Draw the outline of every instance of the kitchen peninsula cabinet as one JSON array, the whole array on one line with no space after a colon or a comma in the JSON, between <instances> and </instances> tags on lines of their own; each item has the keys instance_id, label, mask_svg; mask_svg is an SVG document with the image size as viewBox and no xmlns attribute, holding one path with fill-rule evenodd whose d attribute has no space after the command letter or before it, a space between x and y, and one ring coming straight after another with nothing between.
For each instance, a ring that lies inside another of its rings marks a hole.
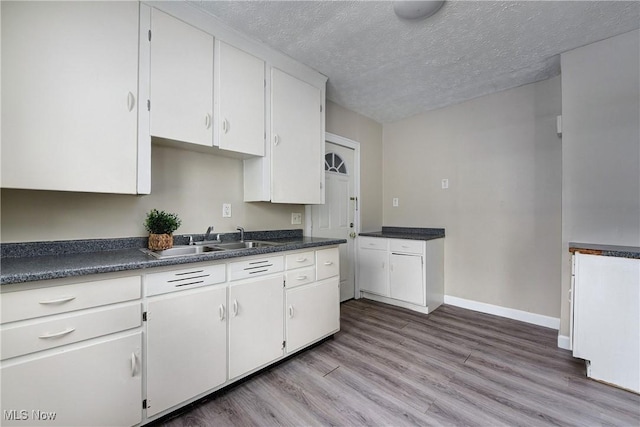
<instances>
[{"instance_id":1,"label":"kitchen peninsula cabinet","mask_svg":"<svg viewBox=\"0 0 640 427\"><path fill-rule=\"evenodd\" d=\"M152 136L209 147L213 146L213 59L214 37L153 7L151 12L150 45L150 132Z\"/></svg>"},{"instance_id":2,"label":"kitchen peninsula cabinet","mask_svg":"<svg viewBox=\"0 0 640 427\"><path fill-rule=\"evenodd\" d=\"M419 238L400 238L372 237L365 234L384 235L384 233L366 233L359 239L358 256L358 287L363 297L429 314L444 302L444 233L436 238L428 235L424 240ZM388 233L397 236L402 234Z\"/></svg>"},{"instance_id":3,"label":"kitchen peninsula cabinet","mask_svg":"<svg viewBox=\"0 0 640 427\"><path fill-rule=\"evenodd\" d=\"M215 103L215 125L216 137L213 142L220 149L257 156L265 156L265 61L220 40L216 40L215 59L215 81L214 85Z\"/></svg>"},{"instance_id":4,"label":"kitchen peninsula cabinet","mask_svg":"<svg viewBox=\"0 0 640 427\"><path fill-rule=\"evenodd\" d=\"M135 194L138 190L138 113L139 3L134 1L60 2L2 1L0 5L2 24L2 188Z\"/></svg>"},{"instance_id":5,"label":"kitchen peninsula cabinet","mask_svg":"<svg viewBox=\"0 0 640 427\"><path fill-rule=\"evenodd\" d=\"M588 377L640 393L640 260L638 256L640 248L603 247L602 245L588 245L574 244L572 262L572 299L571 332L573 356L586 361L586 373ZM610 251L610 255L602 255L606 251ZM637 258L628 258L629 254Z\"/></svg>"}]
</instances>

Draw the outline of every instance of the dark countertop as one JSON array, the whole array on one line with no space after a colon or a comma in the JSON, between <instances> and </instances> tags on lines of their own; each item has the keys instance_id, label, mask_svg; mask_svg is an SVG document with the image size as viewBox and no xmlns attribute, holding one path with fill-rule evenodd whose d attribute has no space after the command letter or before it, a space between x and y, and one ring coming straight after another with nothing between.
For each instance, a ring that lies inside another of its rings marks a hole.
<instances>
[{"instance_id":1,"label":"dark countertop","mask_svg":"<svg viewBox=\"0 0 640 427\"><path fill-rule=\"evenodd\" d=\"M569 242L569 251L572 253L578 252L587 254L616 257L638 259L640 259L640 247L611 245L591 244Z\"/></svg>"},{"instance_id":2,"label":"dark countertop","mask_svg":"<svg viewBox=\"0 0 640 427\"><path fill-rule=\"evenodd\" d=\"M79 241L45 242L3 244L0 281L1 285L85 275L143 269L164 266L176 265L274 253L346 243L346 239L333 239L302 236L302 230L293 230L293 233L271 232L245 232L245 240L267 240L276 242L282 245L247 249L211 252L190 256L162 259L158 259L141 251L146 245L146 238L115 239L102 239Z\"/></svg>"},{"instance_id":3,"label":"dark countertop","mask_svg":"<svg viewBox=\"0 0 640 427\"><path fill-rule=\"evenodd\" d=\"M398 227L382 227L382 230L377 232L363 232L358 234L361 236L384 238L406 239L413 240L431 240L445 237L445 229L441 228L420 228Z\"/></svg>"}]
</instances>

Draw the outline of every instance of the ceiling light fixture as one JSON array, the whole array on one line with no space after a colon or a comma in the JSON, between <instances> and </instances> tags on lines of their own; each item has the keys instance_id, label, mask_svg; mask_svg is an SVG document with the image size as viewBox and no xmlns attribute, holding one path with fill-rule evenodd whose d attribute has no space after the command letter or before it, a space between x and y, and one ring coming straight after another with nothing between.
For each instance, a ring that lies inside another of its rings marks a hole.
<instances>
[{"instance_id":1,"label":"ceiling light fixture","mask_svg":"<svg viewBox=\"0 0 640 427\"><path fill-rule=\"evenodd\" d=\"M428 0L426 1L394 1L394 13L400 18L410 20L424 19L434 14L442 7L446 0Z\"/></svg>"}]
</instances>

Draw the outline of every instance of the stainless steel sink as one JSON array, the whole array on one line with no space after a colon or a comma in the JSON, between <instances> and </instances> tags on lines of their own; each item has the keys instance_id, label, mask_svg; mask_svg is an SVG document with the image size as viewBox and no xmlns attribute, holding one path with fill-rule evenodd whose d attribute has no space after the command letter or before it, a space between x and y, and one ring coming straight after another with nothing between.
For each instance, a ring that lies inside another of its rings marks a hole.
<instances>
[{"instance_id":1,"label":"stainless steel sink","mask_svg":"<svg viewBox=\"0 0 640 427\"><path fill-rule=\"evenodd\" d=\"M243 241L241 242L233 242L216 244L215 247L221 248L227 250L242 249L255 248L277 246L277 243L261 241Z\"/></svg>"},{"instance_id":2,"label":"stainless steel sink","mask_svg":"<svg viewBox=\"0 0 640 427\"><path fill-rule=\"evenodd\" d=\"M142 249L140 250L158 259L164 259L178 257L191 256L205 253L222 251L266 247L281 245L278 243L259 241L243 241L241 242L215 243L211 244L181 245L175 246L169 249L158 251L152 251L148 249Z\"/></svg>"},{"instance_id":3,"label":"stainless steel sink","mask_svg":"<svg viewBox=\"0 0 640 427\"><path fill-rule=\"evenodd\" d=\"M196 255L204 253L220 251L226 250L212 245L201 245L197 246L193 245L178 245L180 246L175 246L169 249L157 251L152 251L148 249L141 249L142 251L159 259L163 259L177 257Z\"/></svg>"}]
</instances>

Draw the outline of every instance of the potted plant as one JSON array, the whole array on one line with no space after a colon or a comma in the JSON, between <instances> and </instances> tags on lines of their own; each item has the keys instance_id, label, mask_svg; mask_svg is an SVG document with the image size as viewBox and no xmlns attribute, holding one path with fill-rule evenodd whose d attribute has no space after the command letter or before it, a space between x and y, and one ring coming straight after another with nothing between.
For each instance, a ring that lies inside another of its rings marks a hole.
<instances>
[{"instance_id":1,"label":"potted plant","mask_svg":"<svg viewBox=\"0 0 640 427\"><path fill-rule=\"evenodd\" d=\"M159 211L156 209L152 209L147 215L144 225L149 234L148 247L151 250L162 250L171 248L173 245L173 238L172 233L180 227L181 221L177 215L172 213L168 213L164 211Z\"/></svg>"}]
</instances>

